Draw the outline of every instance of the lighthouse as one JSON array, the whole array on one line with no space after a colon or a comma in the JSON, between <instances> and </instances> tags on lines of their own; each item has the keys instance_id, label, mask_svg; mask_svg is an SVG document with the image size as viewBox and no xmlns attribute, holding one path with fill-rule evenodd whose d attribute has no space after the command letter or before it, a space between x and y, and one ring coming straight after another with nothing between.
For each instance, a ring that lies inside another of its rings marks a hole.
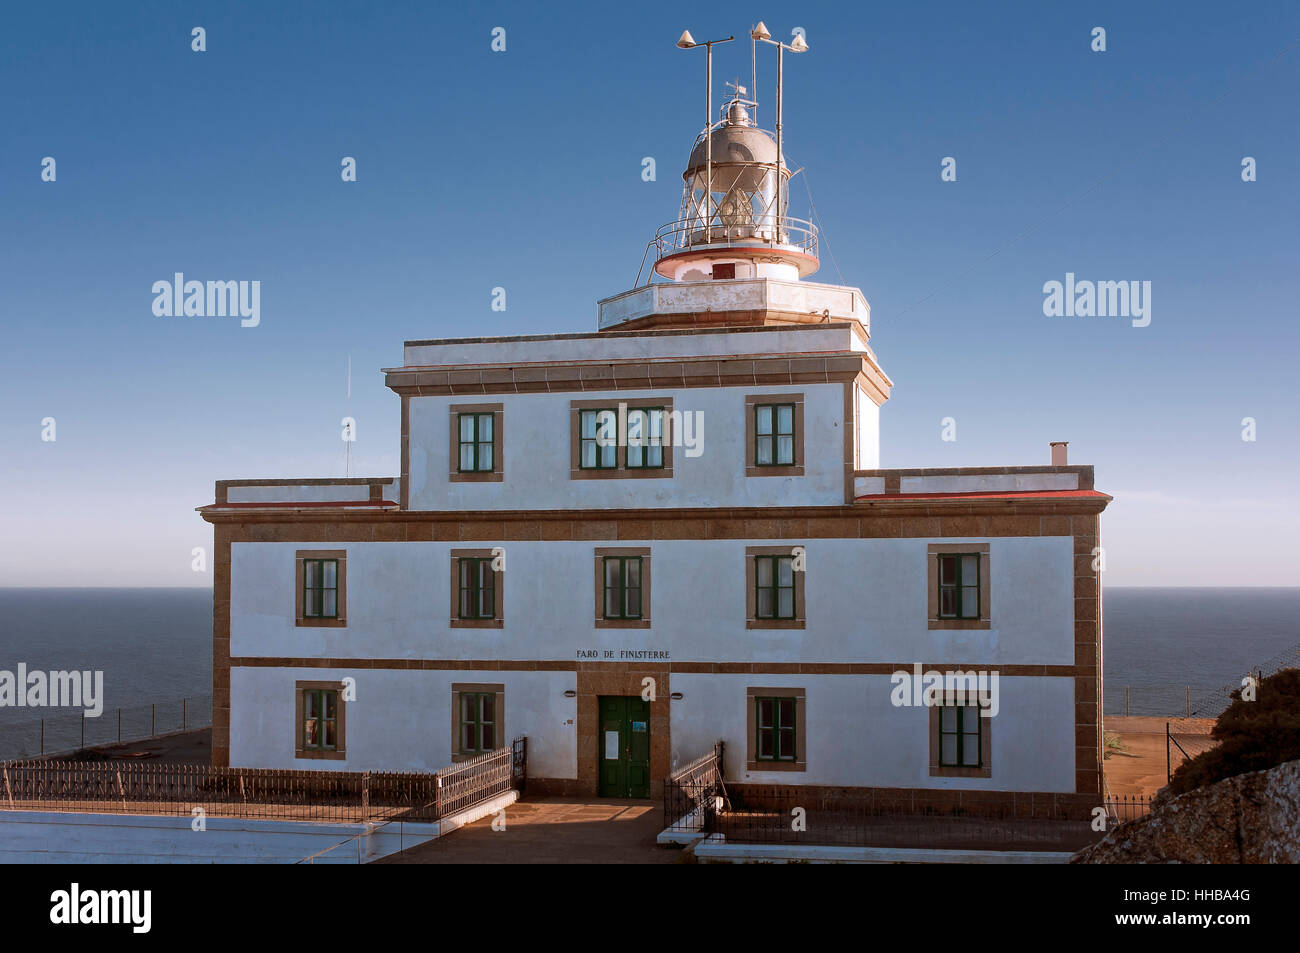
<instances>
[{"instance_id":1,"label":"lighthouse","mask_svg":"<svg viewBox=\"0 0 1300 953\"><path fill-rule=\"evenodd\" d=\"M598 302L598 329L605 331L669 328L807 324L853 321L864 343L869 334L869 307L859 288L808 281L820 267L818 229L802 205L792 200L790 184L798 175L783 155L782 116L783 68L778 68L776 130L761 129L753 117L759 104L739 82L727 83L732 93L714 115L712 108L712 43L696 43L686 32L677 46L708 48L706 101L710 103L708 121L693 139L682 175L682 195L676 218L659 226L645 248L634 288ZM774 43L761 22L751 34L755 42L773 43L781 54L809 49L799 37L790 45Z\"/></svg>"},{"instance_id":2,"label":"lighthouse","mask_svg":"<svg viewBox=\"0 0 1300 953\"><path fill-rule=\"evenodd\" d=\"M760 23L750 34L756 50L777 46L778 102L769 111L737 80L716 110L711 90L713 45L682 34L675 56L705 56L705 123L682 141L682 198L663 224L646 222L640 270L629 289L600 301L594 331L408 340L384 381L400 401L400 472L379 478L222 480L202 513L215 527L213 762L221 766L329 771L479 771L503 763L527 778L527 795L656 798L684 783L674 772L712 760L731 797L775 815L834 790L837 797L969 816L1032 808L1062 819L1088 819L1102 792L1099 515L1111 497L1094 489L1093 471L1054 452L1049 466L881 468L879 415L893 388L870 347L870 308L858 287L818 282L819 230L798 200L799 164L787 161L781 102L784 55L807 51L801 39L778 45ZM997 700L943 690L937 698L894 689L917 669L998 686Z\"/></svg>"}]
</instances>

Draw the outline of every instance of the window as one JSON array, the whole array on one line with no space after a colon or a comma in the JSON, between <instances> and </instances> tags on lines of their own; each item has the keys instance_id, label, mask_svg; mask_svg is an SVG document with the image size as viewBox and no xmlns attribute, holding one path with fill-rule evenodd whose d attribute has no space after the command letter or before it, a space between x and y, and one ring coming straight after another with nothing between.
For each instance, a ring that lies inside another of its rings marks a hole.
<instances>
[{"instance_id":1,"label":"window","mask_svg":"<svg viewBox=\"0 0 1300 953\"><path fill-rule=\"evenodd\" d=\"M452 761L464 761L497 749L505 744L505 705L504 684L454 683L452 687Z\"/></svg>"},{"instance_id":2,"label":"window","mask_svg":"<svg viewBox=\"0 0 1300 953\"><path fill-rule=\"evenodd\" d=\"M459 472L492 472L494 464L493 426L494 413L463 413L458 415L459 444L458 463Z\"/></svg>"},{"instance_id":3,"label":"window","mask_svg":"<svg viewBox=\"0 0 1300 953\"><path fill-rule=\"evenodd\" d=\"M757 730L756 745L756 758L760 761L794 761L796 753L796 711L797 699L790 697L757 697L755 701Z\"/></svg>"},{"instance_id":4,"label":"window","mask_svg":"<svg viewBox=\"0 0 1300 953\"><path fill-rule=\"evenodd\" d=\"M979 704L958 704L959 695L949 693L944 696L942 705L933 705L930 710L931 735L930 776L991 778L991 718L983 717Z\"/></svg>"},{"instance_id":5,"label":"window","mask_svg":"<svg viewBox=\"0 0 1300 953\"><path fill-rule=\"evenodd\" d=\"M647 547L601 547L594 550L594 624L596 628L651 628L651 550Z\"/></svg>"},{"instance_id":6,"label":"window","mask_svg":"<svg viewBox=\"0 0 1300 953\"><path fill-rule=\"evenodd\" d=\"M979 554L938 554L939 598L938 618L943 619L979 619Z\"/></svg>"},{"instance_id":7,"label":"window","mask_svg":"<svg viewBox=\"0 0 1300 953\"><path fill-rule=\"evenodd\" d=\"M297 758L341 759L346 756L344 741L344 702L341 682L296 682L296 730L295 753Z\"/></svg>"},{"instance_id":8,"label":"window","mask_svg":"<svg viewBox=\"0 0 1300 953\"><path fill-rule=\"evenodd\" d=\"M795 615L795 579L793 567L793 556L755 556L756 614L757 619L793 619Z\"/></svg>"},{"instance_id":9,"label":"window","mask_svg":"<svg viewBox=\"0 0 1300 953\"><path fill-rule=\"evenodd\" d=\"M627 441L625 461L627 469L649 469L662 468L664 464L663 439L665 418L663 407L630 409L627 414Z\"/></svg>"},{"instance_id":10,"label":"window","mask_svg":"<svg viewBox=\"0 0 1300 953\"><path fill-rule=\"evenodd\" d=\"M770 687L751 687L746 690L748 738L747 746L746 769L752 771L802 771L806 769L806 694L804 688Z\"/></svg>"},{"instance_id":11,"label":"window","mask_svg":"<svg viewBox=\"0 0 1300 953\"><path fill-rule=\"evenodd\" d=\"M626 557L610 556L604 558L604 615L606 619L639 619L641 615L641 557Z\"/></svg>"},{"instance_id":12,"label":"window","mask_svg":"<svg viewBox=\"0 0 1300 953\"><path fill-rule=\"evenodd\" d=\"M580 465L583 469L616 469L618 462L618 415L616 410L608 408L580 410L580 434L581 438Z\"/></svg>"},{"instance_id":13,"label":"window","mask_svg":"<svg viewBox=\"0 0 1300 953\"><path fill-rule=\"evenodd\" d=\"M748 628L805 628L805 583L806 550L802 545L746 547L746 580L747 584L746 617Z\"/></svg>"},{"instance_id":14,"label":"window","mask_svg":"<svg viewBox=\"0 0 1300 953\"><path fill-rule=\"evenodd\" d=\"M927 545L928 579L928 629L991 629L989 543L938 543Z\"/></svg>"},{"instance_id":15,"label":"window","mask_svg":"<svg viewBox=\"0 0 1300 953\"><path fill-rule=\"evenodd\" d=\"M804 476L803 434L804 394L762 394L746 396L746 477L775 476Z\"/></svg>"},{"instance_id":16,"label":"window","mask_svg":"<svg viewBox=\"0 0 1300 953\"><path fill-rule=\"evenodd\" d=\"M794 404L755 404L754 409L755 455L754 462L755 466L790 466L795 464L794 441Z\"/></svg>"},{"instance_id":17,"label":"window","mask_svg":"<svg viewBox=\"0 0 1300 953\"><path fill-rule=\"evenodd\" d=\"M504 599L503 595L505 551L503 546L485 549L451 550L451 568L450 623L452 627L502 628L504 623Z\"/></svg>"},{"instance_id":18,"label":"window","mask_svg":"<svg viewBox=\"0 0 1300 953\"><path fill-rule=\"evenodd\" d=\"M978 767L982 766L981 751L981 715L978 707L963 705L946 705L939 708L939 721L940 741L939 762L941 766L954 767Z\"/></svg>"},{"instance_id":19,"label":"window","mask_svg":"<svg viewBox=\"0 0 1300 953\"><path fill-rule=\"evenodd\" d=\"M449 482L502 482L504 478L504 403L450 405L449 412Z\"/></svg>"},{"instance_id":20,"label":"window","mask_svg":"<svg viewBox=\"0 0 1300 953\"><path fill-rule=\"evenodd\" d=\"M736 267L735 263L718 263L713 265L712 270L712 280L719 280L734 279L736 276Z\"/></svg>"},{"instance_id":21,"label":"window","mask_svg":"<svg viewBox=\"0 0 1300 953\"><path fill-rule=\"evenodd\" d=\"M338 561L334 559L305 559L303 563L304 571L304 618L338 618Z\"/></svg>"},{"instance_id":22,"label":"window","mask_svg":"<svg viewBox=\"0 0 1300 953\"><path fill-rule=\"evenodd\" d=\"M463 620L491 619L495 617L494 575L491 558L478 558L464 557L459 560L459 586L458 617Z\"/></svg>"},{"instance_id":23,"label":"window","mask_svg":"<svg viewBox=\"0 0 1300 953\"><path fill-rule=\"evenodd\" d=\"M671 399L662 397L627 400L570 400L571 424L571 456L570 479L672 478L673 465L672 443L673 411Z\"/></svg>"},{"instance_id":24,"label":"window","mask_svg":"<svg viewBox=\"0 0 1300 953\"><path fill-rule=\"evenodd\" d=\"M296 573L295 618L297 626L341 627L346 625L346 550L298 550L295 557Z\"/></svg>"},{"instance_id":25,"label":"window","mask_svg":"<svg viewBox=\"0 0 1300 953\"><path fill-rule=\"evenodd\" d=\"M486 693L468 692L460 694L461 704L461 754L479 754L493 750L497 747L496 730L495 693Z\"/></svg>"}]
</instances>

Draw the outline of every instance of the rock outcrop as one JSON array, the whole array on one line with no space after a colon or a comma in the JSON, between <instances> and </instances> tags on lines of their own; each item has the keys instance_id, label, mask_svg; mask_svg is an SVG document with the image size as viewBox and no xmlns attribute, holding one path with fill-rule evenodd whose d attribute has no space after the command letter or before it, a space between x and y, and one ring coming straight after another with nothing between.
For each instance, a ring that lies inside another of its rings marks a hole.
<instances>
[{"instance_id":1,"label":"rock outcrop","mask_svg":"<svg viewBox=\"0 0 1300 953\"><path fill-rule=\"evenodd\" d=\"M1114 827L1102 840L1073 856L1070 863L1300 863L1300 759L1270 769L1235 776L1175 797L1157 797L1149 815Z\"/></svg>"}]
</instances>

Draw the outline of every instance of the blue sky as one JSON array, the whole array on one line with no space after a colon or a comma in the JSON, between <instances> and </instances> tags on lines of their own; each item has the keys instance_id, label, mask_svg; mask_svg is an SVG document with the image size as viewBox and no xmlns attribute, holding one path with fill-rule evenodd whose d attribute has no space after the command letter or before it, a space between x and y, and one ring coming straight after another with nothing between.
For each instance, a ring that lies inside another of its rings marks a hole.
<instances>
[{"instance_id":1,"label":"blue sky","mask_svg":"<svg viewBox=\"0 0 1300 953\"><path fill-rule=\"evenodd\" d=\"M1095 465L1098 487L1117 496L1102 522L1110 585L1294 585L1297 451L1300 176L1300 10L1290 4L710 4L602 4L55 3L12 8L0 44L3 98L0 413L0 585L203 585L189 554L212 537L192 508L210 500L216 478L342 476L341 416L358 419L353 474L392 475L398 470L398 404L378 370L399 363L405 338L595 330L595 300L631 288L646 240L678 211L681 169L702 117L703 53L673 48L683 27L700 39L745 33L760 18L781 39L802 26L812 51L787 59L786 155L810 186L824 230L822 280L860 285L872 306L872 346L897 387L882 414L882 466L973 466L1047 463L1048 440L1069 439L1071 462ZM180 271L193 278L261 280L261 326L241 329L237 319L154 317L152 283ZM1152 324L1140 329L1121 318L1045 318L1042 285L1069 272L1086 279L1151 281ZM748 41L717 48L715 82L750 72ZM771 126L775 66L770 47L760 56L759 121ZM357 158L358 182L340 181L341 157ZM957 182L940 182L942 157L957 158ZM1258 181L1241 181L1242 157L1256 157ZM207 29L207 52L190 50L192 27ZM42 157L56 158L57 181L41 182ZM490 310L495 286L508 289L507 311ZM43 417L57 419L57 441L40 440ZM642 157L657 159L657 181L641 180ZM1107 51L1090 50L1093 27L1106 28ZM940 440L946 416L957 418L957 441ZM506 28L506 52L489 49L496 26ZM1257 419L1257 440L1240 439L1246 416Z\"/></svg>"}]
</instances>

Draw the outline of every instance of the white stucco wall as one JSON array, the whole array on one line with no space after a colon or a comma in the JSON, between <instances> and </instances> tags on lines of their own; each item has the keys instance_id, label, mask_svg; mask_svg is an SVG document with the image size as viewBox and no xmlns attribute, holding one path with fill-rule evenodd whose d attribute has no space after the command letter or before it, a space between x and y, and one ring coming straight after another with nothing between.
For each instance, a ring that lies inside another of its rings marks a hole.
<instances>
[{"instance_id":1,"label":"white stucco wall","mask_svg":"<svg viewBox=\"0 0 1300 953\"><path fill-rule=\"evenodd\" d=\"M726 776L735 782L783 785L797 784L1055 792L1074 792L1074 699L1072 678L1010 677L999 679L999 710L990 727L991 778L932 777L929 772L929 708L892 705L890 676L800 675L718 675L674 674L671 687L684 697L673 702L671 713L672 750L682 764L708 751L719 737L725 741ZM801 687L806 690L807 769L803 771L746 772L747 687Z\"/></svg>"},{"instance_id":2,"label":"white stucco wall","mask_svg":"<svg viewBox=\"0 0 1300 953\"><path fill-rule=\"evenodd\" d=\"M518 735L528 734L528 767L530 775L551 778L576 778L576 699L564 697L564 691L576 689L575 672L399 670L234 667L231 671L231 731L230 762L231 766L352 771L434 771L452 763L452 683L502 683L505 687L505 720L497 742L504 745ZM345 702L345 760L295 759L295 682L339 680L346 676L356 679L356 700Z\"/></svg>"},{"instance_id":3,"label":"white stucco wall","mask_svg":"<svg viewBox=\"0 0 1300 953\"><path fill-rule=\"evenodd\" d=\"M746 330L697 330L680 334L647 333L643 334L544 335L437 343L410 342L404 346L404 367L561 362L586 362L723 357L739 355L779 356L818 353L842 353L863 349L851 328L802 325L786 327L773 326Z\"/></svg>"},{"instance_id":4,"label":"white stucco wall","mask_svg":"<svg viewBox=\"0 0 1300 953\"><path fill-rule=\"evenodd\" d=\"M504 404L504 481L495 483L454 483L449 480L450 405L480 402L473 397L417 397L410 400L410 509L443 510L834 505L844 503L843 441L844 393L842 384L804 384L778 386L484 396L481 402ZM615 409L619 402L650 397L671 397L674 411L693 414L692 436L701 437L698 456L690 456L686 446L674 446L672 477L570 480L570 401L608 399ZM746 395L788 393L804 393L803 477L746 477Z\"/></svg>"},{"instance_id":5,"label":"white stucco wall","mask_svg":"<svg viewBox=\"0 0 1300 953\"><path fill-rule=\"evenodd\" d=\"M670 651L673 661L940 662L1006 664L1073 664L1073 562L1071 537L1018 537L990 539L992 629L984 630L928 630L926 545L943 539L683 540L554 541L234 543L232 547L231 655L306 658L575 659L577 650L638 648ZM805 546L807 627L801 630L745 628L745 546L756 545ZM594 628L593 549L610 545L651 547L651 629L598 629ZM505 623L502 629L450 628L450 549L496 545L506 549ZM347 550L347 626L342 628L295 626L294 559L299 548Z\"/></svg>"}]
</instances>

